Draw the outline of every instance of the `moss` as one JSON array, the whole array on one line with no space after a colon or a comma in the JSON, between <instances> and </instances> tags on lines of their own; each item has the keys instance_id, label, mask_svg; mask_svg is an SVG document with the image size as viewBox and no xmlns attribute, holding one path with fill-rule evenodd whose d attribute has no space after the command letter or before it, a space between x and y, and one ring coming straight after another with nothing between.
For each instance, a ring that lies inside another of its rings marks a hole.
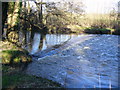
<instances>
[{"instance_id":1,"label":"moss","mask_svg":"<svg viewBox=\"0 0 120 90\"><path fill-rule=\"evenodd\" d=\"M8 11L9 14L13 13L14 9L14 7L15 3L13 2L9 2L9 13Z\"/></svg>"},{"instance_id":2,"label":"moss","mask_svg":"<svg viewBox=\"0 0 120 90\"><path fill-rule=\"evenodd\" d=\"M31 61L31 57L29 56L27 52L22 51L18 50L3 50L2 53L2 63L5 64L9 64L13 63L11 64L15 63L26 62L30 62Z\"/></svg>"},{"instance_id":3,"label":"moss","mask_svg":"<svg viewBox=\"0 0 120 90\"><path fill-rule=\"evenodd\" d=\"M8 35L9 42L10 41L16 43L18 42L19 36L17 32L15 31L11 31Z\"/></svg>"},{"instance_id":4,"label":"moss","mask_svg":"<svg viewBox=\"0 0 120 90\"><path fill-rule=\"evenodd\" d=\"M15 63L20 63L21 58L20 57L16 57L14 60Z\"/></svg>"}]
</instances>

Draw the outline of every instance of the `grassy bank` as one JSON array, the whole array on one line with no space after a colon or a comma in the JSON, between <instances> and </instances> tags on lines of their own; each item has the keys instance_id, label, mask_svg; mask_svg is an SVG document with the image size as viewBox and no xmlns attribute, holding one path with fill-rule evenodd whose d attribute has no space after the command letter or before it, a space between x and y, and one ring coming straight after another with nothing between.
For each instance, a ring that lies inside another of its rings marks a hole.
<instances>
[{"instance_id":1,"label":"grassy bank","mask_svg":"<svg viewBox=\"0 0 120 90\"><path fill-rule=\"evenodd\" d=\"M25 69L28 67L26 66L32 62L32 60L31 56L28 55L28 52L21 48L7 41L0 41L0 56L2 59L0 60L2 64L2 87L5 88L15 89L16 88L56 88L60 87L60 85L50 80L39 77L27 75L25 71Z\"/></svg>"},{"instance_id":2,"label":"grassy bank","mask_svg":"<svg viewBox=\"0 0 120 90\"><path fill-rule=\"evenodd\" d=\"M2 61L1 59L2 64L14 65L12 66L17 65L22 65L24 63L28 63L32 61L32 60L31 56L29 56L27 51L21 48L16 46L16 45L11 43L7 41L0 41L0 57L2 57Z\"/></svg>"},{"instance_id":3,"label":"grassy bank","mask_svg":"<svg viewBox=\"0 0 120 90\"><path fill-rule=\"evenodd\" d=\"M3 64L2 71L3 74L2 79L2 87L5 88L12 88L10 89L19 88L56 88L60 87L60 85L50 80L45 79L40 77L32 76L25 74L25 72L20 70L19 68L12 67L8 66L4 66Z\"/></svg>"}]
</instances>

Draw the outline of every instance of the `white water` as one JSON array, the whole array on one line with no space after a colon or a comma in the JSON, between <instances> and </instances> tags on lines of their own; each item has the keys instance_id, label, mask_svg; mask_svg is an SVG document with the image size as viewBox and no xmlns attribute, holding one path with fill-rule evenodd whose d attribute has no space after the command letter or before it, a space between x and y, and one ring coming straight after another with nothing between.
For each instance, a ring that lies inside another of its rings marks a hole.
<instances>
[{"instance_id":1,"label":"white water","mask_svg":"<svg viewBox=\"0 0 120 90\"><path fill-rule=\"evenodd\" d=\"M83 38L85 36L77 36L75 40L75 38L73 38L69 41L68 42L68 47L63 48L63 50L59 49L61 50L61 52L51 56L46 56L43 58L39 58L38 61L35 61L28 66L27 73L49 79L55 81L59 83L63 86L69 88L118 88L118 73L119 73L118 69L118 65L119 59L117 55L118 55L118 37L120 36L114 35L94 35L92 36L88 35L88 39L86 36L84 41ZM82 39L83 41L80 40Z\"/></svg>"}]
</instances>

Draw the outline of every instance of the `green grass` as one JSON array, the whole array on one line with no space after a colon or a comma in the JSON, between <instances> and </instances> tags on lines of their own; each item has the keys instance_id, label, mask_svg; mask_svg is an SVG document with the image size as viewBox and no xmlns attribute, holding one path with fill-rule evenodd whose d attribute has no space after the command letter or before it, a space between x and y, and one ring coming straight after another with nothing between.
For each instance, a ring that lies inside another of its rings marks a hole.
<instances>
[{"instance_id":1,"label":"green grass","mask_svg":"<svg viewBox=\"0 0 120 90\"><path fill-rule=\"evenodd\" d=\"M59 88L61 87L60 84L57 83L50 80L39 77L33 76L28 75L18 69L8 66L4 66L3 64L2 72L3 70L2 83L2 87L5 88Z\"/></svg>"},{"instance_id":2,"label":"green grass","mask_svg":"<svg viewBox=\"0 0 120 90\"><path fill-rule=\"evenodd\" d=\"M6 75L2 76L2 84L3 88L6 87L8 88L10 86L14 87L13 86L15 87L18 83L19 81L20 83L21 75L19 74L15 74L13 75L9 75L11 76Z\"/></svg>"},{"instance_id":3,"label":"green grass","mask_svg":"<svg viewBox=\"0 0 120 90\"><path fill-rule=\"evenodd\" d=\"M7 42L0 42L0 46L2 50L0 53L0 58L2 55L2 68L1 67L0 70L2 69L2 86L4 88L11 88L9 89L20 88L18 87L23 88L55 88L60 87L60 85L50 80L39 77L27 75L25 72L25 69L29 63L30 61L31 63L32 59L28 54L28 52L14 45L9 42L5 41ZM11 64L10 64L11 60L13 61L11 66Z\"/></svg>"},{"instance_id":4,"label":"green grass","mask_svg":"<svg viewBox=\"0 0 120 90\"><path fill-rule=\"evenodd\" d=\"M14 64L15 63L16 64L28 62L31 62L32 60L31 56L27 55L30 54L25 50L19 47L14 44L11 43L7 41L1 41L0 44L0 50L1 48L0 55L1 58L0 61L2 64L12 64L10 63Z\"/></svg>"},{"instance_id":5,"label":"green grass","mask_svg":"<svg viewBox=\"0 0 120 90\"><path fill-rule=\"evenodd\" d=\"M29 56L27 52L18 50L3 50L2 53L2 63L5 64L17 63L24 62L30 62L31 61L31 57Z\"/></svg>"}]
</instances>

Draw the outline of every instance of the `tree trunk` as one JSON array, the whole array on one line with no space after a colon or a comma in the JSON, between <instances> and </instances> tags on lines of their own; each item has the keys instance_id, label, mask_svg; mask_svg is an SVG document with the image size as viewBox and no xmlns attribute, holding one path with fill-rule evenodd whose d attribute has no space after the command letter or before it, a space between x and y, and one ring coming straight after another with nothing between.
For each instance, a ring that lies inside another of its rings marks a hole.
<instances>
[{"instance_id":1,"label":"tree trunk","mask_svg":"<svg viewBox=\"0 0 120 90\"><path fill-rule=\"evenodd\" d=\"M42 0L41 0L40 9L39 18L41 24L42 22L43 17L42 12Z\"/></svg>"},{"instance_id":2,"label":"tree trunk","mask_svg":"<svg viewBox=\"0 0 120 90\"><path fill-rule=\"evenodd\" d=\"M12 32L11 30L15 30L16 31L16 28L18 31L18 26L16 27L14 26L18 25L18 21L20 20L18 20L20 8L21 6L20 7L21 3L21 2L18 1L20 0L16 0L16 2L8 2L4 4L3 5L3 20L2 18L3 22L4 23L2 23L4 27L3 28L4 31L2 32L4 32L3 35L5 38L6 39L10 40L11 41L12 40L13 42L13 38L16 43L18 38L18 33L17 32ZM17 37L12 37L15 36Z\"/></svg>"},{"instance_id":3,"label":"tree trunk","mask_svg":"<svg viewBox=\"0 0 120 90\"><path fill-rule=\"evenodd\" d=\"M6 20L7 20L7 16L8 6L8 2L2 2L2 38L5 38L6 36L5 32L7 31L3 31L6 29L4 29Z\"/></svg>"},{"instance_id":4,"label":"tree trunk","mask_svg":"<svg viewBox=\"0 0 120 90\"><path fill-rule=\"evenodd\" d=\"M11 7L10 7L11 6L10 4L11 2L9 3L9 9L8 9L8 19L7 18L8 30L14 27L14 26L17 25L18 22L17 21L18 21L19 11L20 10L20 3L19 0L16 0L16 2L14 3L14 5L12 5L12 7L14 7L14 8L12 8L13 10L11 10ZM12 11L12 12L11 12Z\"/></svg>"}]
</instances>

